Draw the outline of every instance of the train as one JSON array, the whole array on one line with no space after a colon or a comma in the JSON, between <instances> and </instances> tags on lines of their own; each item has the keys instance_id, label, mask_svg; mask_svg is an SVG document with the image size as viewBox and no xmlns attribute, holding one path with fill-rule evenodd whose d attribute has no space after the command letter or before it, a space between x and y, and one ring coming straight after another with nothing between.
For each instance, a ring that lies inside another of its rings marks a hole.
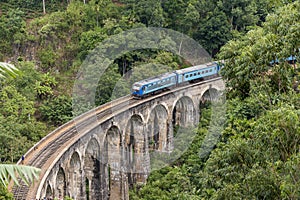
<instances>
[{"instance_id":1,"label":"train","mask_svg":"<svg viewBox=\"0 0 300 200\"><path fill-rule=\"evenodd\" d=\"M163 91L189 83L200 81L210 77L218 76L220 71L221 67L217 62L213 62L205 64L194 66L178 70L171 72L165 73L161 75L136 82L132 86L131 91L131 95L135 98L140 99L151 95L159 93Z\"/></svg>"}]
</instances>

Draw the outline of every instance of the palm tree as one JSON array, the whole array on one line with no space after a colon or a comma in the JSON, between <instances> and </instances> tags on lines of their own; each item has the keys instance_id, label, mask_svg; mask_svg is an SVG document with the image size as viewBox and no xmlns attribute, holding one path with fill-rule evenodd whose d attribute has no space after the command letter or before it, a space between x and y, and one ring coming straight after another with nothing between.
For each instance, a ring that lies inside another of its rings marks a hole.
<instances>
[{"instance_id":1,"label":"palm tree","mask_svg":"<svg viewBox=\"0 0 300 200\"><path fill-rule=\"evenodd\" d=\"M0 184L4 185L5 186L12 180L15 184L19 184L17 177L20 177L22 181L23 181L27 184L28 184L34 180L34 178L38 178L38 177L40 170L36 168L28 166L23 165L9 164L0 164ZM19 74L19 71L14 65L2 62L0 62L0 79L4 79L8 77L16 78Z\"/></svg>"},{"instance_id":2,"label":"palm tree","mask_svg":"<svg viewBox=\"0 0 300 200\"><path fill-rule=\"evenodd\" d=\"M15 78L19 73L19 70L13 65L8 63L2 62L0 62L0 79L2 78L9 77L7 76Z\"/></svg>"},{"instance_id":3,"label":"palm tree","mask_svg":"<svg viewBox=\"0 0 300 200\"><path fill-rule=\"evenodd\" d=\"M20 177L22 181L26 183L28 185L36 179L37 179L40 171L40 169L34 167L22 165L12 164L0 164L0 184L1 184L5 186L12 180L15 184L19 185L18 177Z\"/></svg>"}]
</instances>

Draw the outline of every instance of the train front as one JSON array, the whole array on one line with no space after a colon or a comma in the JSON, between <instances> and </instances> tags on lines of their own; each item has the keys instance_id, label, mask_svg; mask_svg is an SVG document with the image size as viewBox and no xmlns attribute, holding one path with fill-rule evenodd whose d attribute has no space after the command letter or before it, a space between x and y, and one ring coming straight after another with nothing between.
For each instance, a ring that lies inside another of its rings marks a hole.
<instances>
[{"instance_id":1,"label":"train front","mask_svg":"<svg viewBox=\"0 0 300 200\"><path fill-rule=\"evenodd\" d=\"M138 83L134 83L131 89L131 95L135 97L141 97L143 95L142 86L142 85Z\"/></svg>"}]
</instances>

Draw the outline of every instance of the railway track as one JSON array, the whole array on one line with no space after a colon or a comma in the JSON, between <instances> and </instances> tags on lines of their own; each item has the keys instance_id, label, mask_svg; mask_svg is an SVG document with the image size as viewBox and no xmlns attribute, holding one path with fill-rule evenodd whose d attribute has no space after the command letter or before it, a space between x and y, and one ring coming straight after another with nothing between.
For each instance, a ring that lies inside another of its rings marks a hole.
<instances>
[{"instance_id":1,"label":"railway track","mask_svg":"<svg viewBox=\"0 0 300 200\"><path fill-rule=\"evenodd\" d=\"M21 181L19 186L11 186L15 199L19 200L28 199L28 200L35 199L39 185L45 181L47 175L55 164L67 149L71 146L83 136L98 125L110 119L116 114L122 113L131 108L167 94L202 84L211 82L222 79L219 77L200 82L176 88L170 91L166 91L154 96L139 100L134 99L129 95L107 103L89 111L77 117L53 131L46 136L29 150L25 155L24 165L27 165L36 167L41 169L40 177L38 181L29 188ZM17 163L20 164L21 160Z\"/></svg>"}]
</instances>

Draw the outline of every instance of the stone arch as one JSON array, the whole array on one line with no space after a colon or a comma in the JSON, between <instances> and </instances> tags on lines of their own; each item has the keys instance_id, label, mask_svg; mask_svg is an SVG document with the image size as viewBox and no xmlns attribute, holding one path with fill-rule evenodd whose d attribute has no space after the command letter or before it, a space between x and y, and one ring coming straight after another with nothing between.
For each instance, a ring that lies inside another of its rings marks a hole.
<instances>
[{"instance_id":1,"label":"stone arch","mask_svg":"<svg viewBox=\"0 0 300 200\"><path fill-rule=\"evenodd\" d=\"M132 187L134 183L140 182L144 182L145 180L145 176L143 172L142 174L143 169L141 165L141 164L145 163L145 155L144 155L146 151L145 142L145 138L144 123L143 119L140 115L134 114L129 120L126 127L125 131L124 152L124 162L126 167L128 179L128 183L129 187Z\"/></svg>"},{"instance_id":2,"label":"stone arch","mask_svg":"<svg viewBox=\"0 0 300 200\"><path fill-rule=\"evenodd\" d=\"M201 97L201 101L210 101L218 99L219 95L219 90L215 88L211 87L209 88L202 93Z\"/></svg>"},{"instance_id":3,"label":"stone arch","mask_svg":"<svg viewBox=\"0 0 300 200\"><path fill-rule=\"evenodd\" d=\"M112 125L108 130L106 134L104 145L104 146L106 153L106 157L107 163L106 161L106 166L108 177L108 182L110 197L110 199L121 199L122 186L120 180L121 182L121 155L122 149L121 138L121 134L120 129L116 126Z\"/></svg>"},{"instance_id":4,"label":"stone arch","mask_svg":"<svg viewBox=\"0 0 300 200\"><path fill-rule=\"evenodd\" d=\"M159 150L161 151L166 150L167 146L168 136L169 132L168 125L168 112L165 106L160 104L154 107L151 111L149 116L147 125L148 131L147 135L148 142L148 146L150 150Z\"/></svg>"},{"instance_id":5,"label":"stone arch","mask_svg":"<svg viewBox=\"0 0 300 200\"><path fill-rule=\"evenodd\" d=\"M88 144L85 151L84 162L84 168L85 176L84 180L85 184L85 193L86 199L91 199L89 200L96 199L101 199L101 173L100 152L100 146L98 142L95 138L92 138L88 143Z\"/></svg>"},{"instance_id":6,"label":"stone arch","mask_svg":"<svg viewBox=\"0 0 300 200\"><path fill-rule=\"evenodd\" d=\"M177 100L173 108L172 115L172 119L173 127L178 127L176 126L184 127L193 126L197 124L197 115L193 100L189 97L188 96L184 96Z\"/></svg>"},{"instance_id":7,"label":"stone arch","mask_svg":"<svg viewBox=\"0 0 300 200\"><path fill-rule=\"evenodd\" d=\"M218 90L215 88L210 87L203 91L202 95L201 95L199 103L199 107L200 117L201 115L201 110L209 105L207 104L212 102L218 99L220 94Z\"/></svg>"},{"instance_id":8,"label":"stone arch","mask_svg":"<svg viewBox=\"0 0 300 200\"><path fill-rule=\"evenodd\" d=\"M69 193L72 199L77 200L82 194L82 179L81 162L80 157L78 153L76 152L74 152L71 157L69 165L69 182L70 180L69 187Z\"/></svg>"},{"instance_id":9,"label":"stone arch","mask_svg":"<svg viewBox=\"0 0 300 200\"><path fill-rule=\"evenodd\" d=\"M64 169L61 167L60 167L57 173L56 177L55 192L54 190L55 197L59 198L60 199L64 198L66 195L66 178Z\"/></svg>"}]
</instances>

